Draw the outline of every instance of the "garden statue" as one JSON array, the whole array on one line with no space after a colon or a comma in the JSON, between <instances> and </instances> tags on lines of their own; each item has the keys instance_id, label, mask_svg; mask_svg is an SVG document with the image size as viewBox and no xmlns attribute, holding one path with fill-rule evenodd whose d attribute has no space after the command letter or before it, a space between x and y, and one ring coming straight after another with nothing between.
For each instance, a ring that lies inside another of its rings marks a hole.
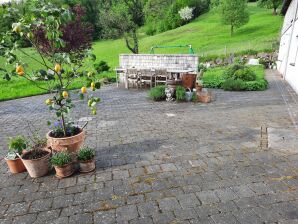
<instances>
[{"instance_id":1,"label":"garden statue","mask_svg":"<svg viewBox=\"0 0 298 224\"><path fill-rule=\"evenodd\" d=\"M175 89L173 88L167 87L165 90L166 97L166 101L169 102L175 101L174 95L175 93Z\"/></svg>"}]
</instances>

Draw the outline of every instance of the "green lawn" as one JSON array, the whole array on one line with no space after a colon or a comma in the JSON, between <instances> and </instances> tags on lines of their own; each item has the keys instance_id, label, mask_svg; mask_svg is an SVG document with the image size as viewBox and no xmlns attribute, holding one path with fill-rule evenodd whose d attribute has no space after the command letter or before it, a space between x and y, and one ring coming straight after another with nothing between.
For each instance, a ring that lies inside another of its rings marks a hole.
<instances>
[{"instance_id":1,"label":"green lawn","mask_svg":"<svg viewBox=\"0 0 298 224\"><path fill-rule=\"evenodd\" d=\"M182 27L153 36L147 36L140 32L140 53L149 53L151 46L156 45L180 45L191 44L197 54L201 55L219 54L223 54L226 46L228 53L250 49L257 50L270 49L274 43L278 40L283 18L280 16L272 16L271 10L261 8L257 7L255 3L249 3L250 22L241 28L237 29L233 37L230 36L230 27L222 25L218 15L213 12L206 13L189 24ZM126 48L123 39L115 40L99 41L94 43L93 48L98 60L106 60L113 70L118 65L119 53L130 53ZM28 81L18 79L8 82L2 79L0 82L0 101L44 93L35 87ZM155 53L187 53L188 49L167 49L161 50L157 49ZM20 55L29 66L34 69L39 68L39 65L26 56ZM32 55L37 54L31 49L24 49ZM5 64L4 58L0 58L0 66ZM79 84L72 86L75 88Z\"/></svg>"}]
</instances>

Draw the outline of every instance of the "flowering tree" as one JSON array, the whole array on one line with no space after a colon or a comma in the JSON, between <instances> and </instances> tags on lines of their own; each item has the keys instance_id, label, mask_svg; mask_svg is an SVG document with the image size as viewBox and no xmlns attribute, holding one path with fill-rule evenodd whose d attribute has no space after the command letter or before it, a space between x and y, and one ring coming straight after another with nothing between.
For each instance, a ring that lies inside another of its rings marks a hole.
<instances>
[{"instance_id":1,"label":"flowering tree","mask_svg":"<svg viewBox=\"0 0 298 224\"><path fill-rule=\"evenodd\" d=\"M178 12L181 18L182 19L186 21L188 21L192 19L193 17L193 12L194 8L191 8L187 6L179 10L179 12Z\"/></svg>"},{"instance_id":2,"label":"flowering tree","mask_svg":"<svg viewBox=\"0 0 298 224\"><path fill-rule=\"evenodd\" d=\"M26 79L33 83L38 87L48 92L53 94L51 98L47 99L46 103L51 111L54 111L61 125L63 134L59 137L73 136L76 129L66 117L74 106L69 91L70 86L77 77L85 77L86 85L83 85L79 94L81 99L88 98L88 105L91 109L92 114L96 114L96 103L101 100L86 92L89 85L92 91L100 87L100 83L96 81L93 71L85 71L84 62L87 60L95 61L95 57L91 52L92 36L93 28L89 25L83 23L81 19L85 12L84 8L77 6L71 9L63 8L58 8L53 4L42 1L36 1L36 5L30 8L30 11L18 21L12 24L12 31L8 31L3 37L0 43L0 56L4 56L7 60L7 64L15 65L15 69L10 71L4 67L0 67L0 71L4 76L5 79L10 80L12 76L18 76ZM16 36L21 36L30 42L38 54L38 58L30 54L19 46ZM28 67L19 56L19 52L36 62L41 68L36 70ZM43 80L47 81L47 87L41 86L37 80ZM28 72L30 68L33 72Z\"/></svg>"}]
</instances>

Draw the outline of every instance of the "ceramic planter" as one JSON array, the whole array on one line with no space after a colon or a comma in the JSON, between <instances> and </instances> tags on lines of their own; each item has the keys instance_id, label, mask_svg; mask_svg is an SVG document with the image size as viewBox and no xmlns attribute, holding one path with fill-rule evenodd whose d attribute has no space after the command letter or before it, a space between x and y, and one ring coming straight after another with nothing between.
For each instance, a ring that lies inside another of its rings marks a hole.
<instances>
[{"instance_id":1,"label":"ceramic planter","mask_svg":"<svg viewBox=\"0 0 298 224\"><path fill-rule=\"evenodd\" d=\"M44 150L47 154L44 156L40 158L36 159L24 159L24 156L31 152L29 151L25 153L21 156L23 162L30 176L30 177L34 178L41 177L47 174L49 170L50 164L50 157L51 153L45 150Z\"/></svg>"},{"instance_id":2,"label":"ceramic planter","mask_svg":"<svg viewBox=\"0 0 298 224\"><path fill-rule=\"evenodd\" d=\"M182 77L182 86L187 89L192 89L194 88L197 75L195 74L184 74Z\"/></svg>"},{"instance_id":3,"label":"ceramic planter","mask_svg":"<svg viewBox=\"0 0 298 224\"><path fill-rule=\"evenodd\" d=\"M196 84L196 92L201 92L203 88L203 85L199 84Z\"/></svg>"},{"instance_id":4,"label":"ceramic planter","mask_svg":"<svg viewBox=\"0 0 298 224\"><path fill-rule=\"evenodd\" d=\"M75 169L74 168L73 163L68 163L70 164L67 164L61 167L55 166L54 167L56 172L56 176L59 178L65 178L70 176L74 173Z\"/></svg>"},{"instance_id":5,"label":"ceramic planter","mask_svg":"<svg viewBox=\"0 0 298 224\"><path fill-rule=\"evenodd\" d=\"M210 103L211 101L211 94L198 94L198 101L202 103Z\"/></svg>"},{"instance_id":6,"label":"ceramic planter","mask_svg":"<svg viewBox=\"0 0 298 224\"><path fill-rule=\"evenodd\" d=\"M14 174L19 173L25 172L26 171L26 167L24 165L21 159L19 158L15 158L17 159L12 160L5 158L6 161L9 168L10 172Z\"/></svg>"},{"instance_id":7,"label":"ceramic planter","mask_svg":"<svg viewBox=\"0 0 298 224\"><path fill-rule=\"evenodd\" d=\"M79 161L80 172L83 173L88 173L95 170L95 159L91 159L93 160L85 161Z\"/></svg>"},{"instance_id":8,"label":"ceramic planter","mask_svg":"<svg viewBox=\"0 0 298 224\"><path fill-rule=\"evenodd\" d=\"M84 130L80 130L82 131L78 134L74 136L62 138L55 138L50 136L51 131L47 133L48 146L49 146L55 151L61 152L62 151L66 150L70 153L72 154L76 154L77 152L83 144L85 139L85 132Z\"/></svg>"}]
</instances>

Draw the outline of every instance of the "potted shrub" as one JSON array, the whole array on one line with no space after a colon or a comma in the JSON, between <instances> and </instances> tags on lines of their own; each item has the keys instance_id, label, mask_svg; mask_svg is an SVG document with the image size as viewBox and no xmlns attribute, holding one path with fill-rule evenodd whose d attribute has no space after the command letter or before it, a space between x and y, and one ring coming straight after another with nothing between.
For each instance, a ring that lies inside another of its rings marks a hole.
<instances>
[{"instance_id":1,"label":"potted shrub","mask_svg":"<svg viewBox=\"0 0 298 224\"><path fill-rule=\"evenodd\" d=\"M59 178L63 178L71 176L74 172L74 167L72 162L71 155L66 151L62 151L64 152L59 152L52 156L54 157L51 158L51 162L54 167L56 172L56 176Z\"/></svg>"},{"instance_id":2,"label":"potted shrub","mask_svg":"<svg viewBox=\"0 0 298 224\"><path fill-rule=\"evenodd\" d=\"M81 173L87 173L92 171L95 170L95 150L91 148L87 147L84 147L80 149L78 153L77 158L79 162L80 170Z\"/></svg>"},{"instance_id":3,"label":"potted shrub","mask_svg":"<svg viewBox=\"0 0 298 224\"><path fill-rule=\"evenodd\" d=\"M26 169L22 161L19 157L19 155L22 155L24 149L25 150L27 147L27 143L24 137L22 136L18 136L14 138L11 138L8 145L9 151L5 158L6 161L11 173L20 173L26 171Z\"/></svg>"},{"instance_id":4,"label":"potted shrub","mask_svg":"<svg viewBox=\"0 0 298 224\"><path fill-rule=\"evenodd\" d=\"M56 122L59 126L52 130L47 134L48 144L55 151L69 150L71 152L77 152L82 145L85 137L84 127L78 127L71 121L70 112L76 103L72 99L75 94L82 100L87 99L87 104L92 114L96 115L96 104L101 100L97 97L93 96L92 92L100 88L100 82L96 78L96 71L94 64L96 57L91 52L93 27L83 22L82 19L86 12L84 8L78 5L70 8L58 7L56 5L42 1L34 1L28 9L26 16L21 17L19 21L14 21L15 16L13 14L18 14L18 9L7 10L7 16L11 16L13 23L11 31L6 33L0 40L0 54L6 57L7 63L11 66L15 66L15 71L1 66L0 71L8 81L16 75L32 82L46 93L52 94L45 102L48 107L57 117ZM33 48L37 54L30 54L25 50L19 47L17 35L31 43ZM22 59L27 57L36 62L39 67L28 68L26 63ZM81 84L81 89L73 92L76 93L71 95L70 90L76 80L76 85ZM52 121L47 123L52 126ZM24 56L19 58L20 53Z\"/></svg>"},{"instance_id":5,"label":"potted shrub","mask_svg":"<svg viewBox=\"0 0 298 224\"><path fill-rule=\"evenodd\" d=\"M22 160L30 176L30 177L34 178L41 177L45 175L49 172L50 162L49 162L51 154L51 153L47 148L47 140L34 133L32 137L30 137L32 143L29 151L25 152L21 157Z\"/></svg>"}]
</instances>

